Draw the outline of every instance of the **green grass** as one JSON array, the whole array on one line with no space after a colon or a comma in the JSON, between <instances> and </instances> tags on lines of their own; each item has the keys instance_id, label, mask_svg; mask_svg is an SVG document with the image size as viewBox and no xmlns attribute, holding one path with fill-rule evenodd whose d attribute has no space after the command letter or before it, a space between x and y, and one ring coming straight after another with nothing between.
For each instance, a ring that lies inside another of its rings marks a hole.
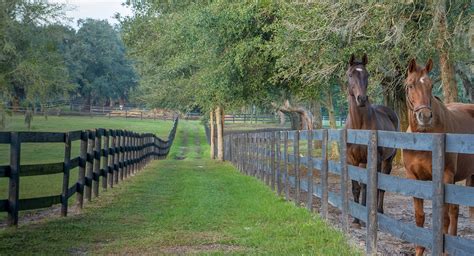
<instances>
[{"instance_id":1,"label":"green grass","mask_svg":"<svg viewBox=\"0 0 474 256\"><path fill-rule=\"evenodd\" d=\"M199 123L183 121L179 124L177 136L168 160L156 161L149 165L146 169L107 193L87 206L80 215L64 218L56 217L38 224L21 226L17 229L0 230L0 254L80 254L84 253L103 254L137 254L190 253L224 255L222 254L285 255L360 255L361 253L348 245L343 235L326 225L319 217L278 197L258 180L252 177L242 175L229 164L208 160L209 153L202 127ZM184 160L174 160L174 158L185 156Z\"/></svg>"},{"instance_id":2,"label":"green grass","mask_svg":"<svg viewBox=\"0 0 474 256\"><path fill-rule=\"evenodd\" d=\"M35 116L33 122L31 131L38 131L61 132L99 128L120 129L125 129L137 132L154 133L163 138L166 138L172 126L172 121L161 121L130 119L120 118L94 117L65 117L49 116L47 120L40 116ZM33 164L62 162L64 157L64 143L22 143L21 158L21 164ZM55 174L20 178L20 198L27 198L61 194L62 174ZM3 131L27 131L24 121L23 116L15 115L9 118L7 128ZM9 144L0 144L0 165L9 165ZM7 193L8 189L8 179L4 178L0 178L0 199L4 199L8 197ZM72 147L72 158L79 156L79 151L80 141L74 141ZM71 171L70 182L71 184L77 180L77 175L78 167ZM0 218L4 217L6 213L0 213Z\"/></svg>"}]
</instances>

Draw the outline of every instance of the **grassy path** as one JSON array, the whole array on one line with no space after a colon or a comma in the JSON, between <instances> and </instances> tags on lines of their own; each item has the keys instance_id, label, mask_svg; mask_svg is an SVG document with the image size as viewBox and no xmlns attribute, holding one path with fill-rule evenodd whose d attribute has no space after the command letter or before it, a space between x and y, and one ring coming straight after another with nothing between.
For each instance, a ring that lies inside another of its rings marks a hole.
<instances>
[{"instance_id":1,"label":"grassy path","mask_svg":"<svg viewBox=\"0 0 474 256\"><path fill-rule=\"evenodd\" d=\"M153 162L143 171L117 188L102 194L100 198L87 205L82 214L65 218L55 218L35 224L20 226L17 230L11 229L0 230L0 254L99 254L207 254L326 255L352 255L360 253L347 245L342 234L327 227L322 221L302 208L297 208L292 204L284 201L254 178L241 175L231 165L208 160L208 147L205 143L204 131L199 123L181 121L172 151L167 160ZM184 159L179 160L183 151L186 155Z\"/></svg>"}]
</instances>

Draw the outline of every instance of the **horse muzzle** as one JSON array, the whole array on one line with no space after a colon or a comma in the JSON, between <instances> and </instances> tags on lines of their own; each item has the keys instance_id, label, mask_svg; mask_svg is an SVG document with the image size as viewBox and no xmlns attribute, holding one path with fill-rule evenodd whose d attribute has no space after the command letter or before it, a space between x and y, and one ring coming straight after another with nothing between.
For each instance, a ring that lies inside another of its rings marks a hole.
<instances>
[{"instance_id":1,"label":"horse muzzle","mask_svg":"<svg viewBox=\"0 0 474 256\"><path fill-rule=\"evenodd\" d=\"M422 108L415 112L415 116L419 125L423 127L427 127L431 126L433 118L433 116L432 112L430 108Z\"/></svg>"},{"instance_id":2,"label":"horse muzzle","mask_svg":"<svg viewBox=\"0 0 474 256\"><path fill-rule=\"evenodd\" d=\"M367 95L363 96L359 95L356 98L356 102L358 107L365 107L366 104L368 100L368 96Z\"/></svg>"}]
</instances>

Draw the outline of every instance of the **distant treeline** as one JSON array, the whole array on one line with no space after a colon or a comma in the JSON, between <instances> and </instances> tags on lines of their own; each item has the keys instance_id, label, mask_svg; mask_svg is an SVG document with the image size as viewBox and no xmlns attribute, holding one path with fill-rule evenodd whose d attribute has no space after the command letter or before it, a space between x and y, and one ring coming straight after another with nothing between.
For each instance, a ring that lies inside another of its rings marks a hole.
<instances>
[{"instance_id":1,"label":"distant treeline","mask_svg":"<svg viewBox=\"0 0 474 256\"><path fill-rule=\"evenodd\" d=\"M65 25L64 5L47 3L47 1L25 1L13 0L0 2L0 103L0 110L6 107L41 107L58 100L70 100L83 103L85 108L91 105L111 105L115 103L123 104L138 82L138 77L133 68L132 62L126 57L126 50L121 38L119 29L111 26L107 21L87 19L78 21L78 29Z\"/></svg>"}]
</instances>

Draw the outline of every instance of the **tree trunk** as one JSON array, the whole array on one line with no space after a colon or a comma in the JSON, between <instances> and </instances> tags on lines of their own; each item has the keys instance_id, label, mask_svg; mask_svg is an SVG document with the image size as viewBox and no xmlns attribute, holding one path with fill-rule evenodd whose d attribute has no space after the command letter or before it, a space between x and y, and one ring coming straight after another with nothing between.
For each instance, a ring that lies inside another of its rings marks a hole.
<instances>
[{"instance_id":1,"label":"tree trunk","mask_svg":"<svg viewBox=\"0 0 474 256\"><path fill-rule=\"evenodd\" d=\"M456 72L459 76L462 82L462 84L464 88L464 96L470 103L474 103L474 86L472 83L472 74L469 69L469 67L465 67L464 65L456 65Z\"/></svg>"},{"instance_id":2,"label":"tree trunk","mask_svg":"<svg viewBox=\"0 0 474 256\"><path fill-rule=\"evenodd\" d=\"M86 99L83 104L83 111L90 111L91 109L91 95L88 95L86 98Z\"/></svg>"},{"instance_id":3,"label":"tree trunk","mask_svg":"<svg viewBox=\"0 0 474 256\"><path fill-rule=\"evenodd\" d=\"M277 110L278 117L279 115L280 122L280 126L285 126L286 122L286 116L283 112L279 110L278 112Z\"/></svg>"},{"instance_id":4,"label":"tree trunk","mask_svg":"<svg viewBox=\"0 0 474 256\"><path fill-rule=\"evenodd\" d=\"M444 0L440 0L438 4L436 12L436 18L438 33L437 44L437 49L440 55L440 70L441 74L442 86L444 97L444 102L447 103L456 102L458 101L457 97L458 93L457 87L455 79L454 67L452 61L449 57L450 38L448 35L448 26L446 18L446 5Z\"/></svg>"},{"instance_id":5,"label":"tree trunk","mask_svg":"<svg viewBox=\"0 0 474 256\"><path fill-rule=\"evenodd\" d=\"M329 89L327 95L327 100L324 104L328 112L329 117L330 127L332 129L336 129L337 127L336 120L334 112L334 108L332 96L332 93ZM330 158L336 158L338 155L338 149L337 144L336 142L332 142L331 144L330 142Z\"/></svg>"},{"instance_id":6,"label":"tree trunk","mask_svg":"<svg viewBox=\"0 0 474 256\"><path fill-rule=\"evenodd\" d=\"M210 155L211 159L215 159L215 133L214 116L214 110L211 109L210 114L210 119L209 123L210 131Z\"/></svg>"},{"instance_id":7,"label":"tree trunk","mask_svg":"<svg viewBox=\"0 0 474 256\"><path fill-rule=\"evenodd\" d=\"M13 112L17 112L19 111L20 101L19 97L15 95L14 97L13 95L12 104L12 110Z\"/></svg>"},{"instance_id":8,"label":"tree trunk","mask_svg":"<svg viewBox=\"0 0 474 256\"><path fill-rule=\"evenodd\" d=\"M40 103L42 104L40 104L41 110L46 121L47 119L48 121L48 117L46 109L44 104Z\"/></svg>"},{"instance_id":9,"label":"tree trunk","mask_svg":"<svg viewBox=\"0 0 474 256\"><path fill-rule=\"evenodd\" d=\"M329 90L327 95L328 97L326 107L328 111L330 126L331 129L336 129L337 127L335 115L335 111L334 109L332 92Z\"/></svg>"},{"instance_id":10,"label":"tree trunk","mask_svg":"<svg viewBox=\"0 0 474 256\"><path fill-rule=\"evenodd\" d=\"M311 111L313 115L313 128L316 129L322 129L322 120L321 103L318 101L313 101L311 105Z\"/></svg>"},{"instance_id":11,"label":"tree trunk","mask_svg":"<svg viewBox=\"0 0 474 256\"><path fill-rule=\"evenodd\" d=\"M289 116L290 117L292 129L297 130L312 130L313 128L313 117L312 113L303 107L294 107L290 105L289 100L285 100L283 106L278 106L274 103L272 103L273 106L277 108L277 110L282 112Z\"/></svg>"},{"instance_id":12,"label":"tree trunk","mask_svg":"<svg viewBox=\"0 0 474 256\"><path fill-rule=\"evenodd\" d=\"M217 157L219 161L223 161L224 160L224 156L223 137L223 122L222 118L223 114L223 108L219 106L216 109L215 114L216 114L217 134Z\"/></svg>"}]
</instances>

